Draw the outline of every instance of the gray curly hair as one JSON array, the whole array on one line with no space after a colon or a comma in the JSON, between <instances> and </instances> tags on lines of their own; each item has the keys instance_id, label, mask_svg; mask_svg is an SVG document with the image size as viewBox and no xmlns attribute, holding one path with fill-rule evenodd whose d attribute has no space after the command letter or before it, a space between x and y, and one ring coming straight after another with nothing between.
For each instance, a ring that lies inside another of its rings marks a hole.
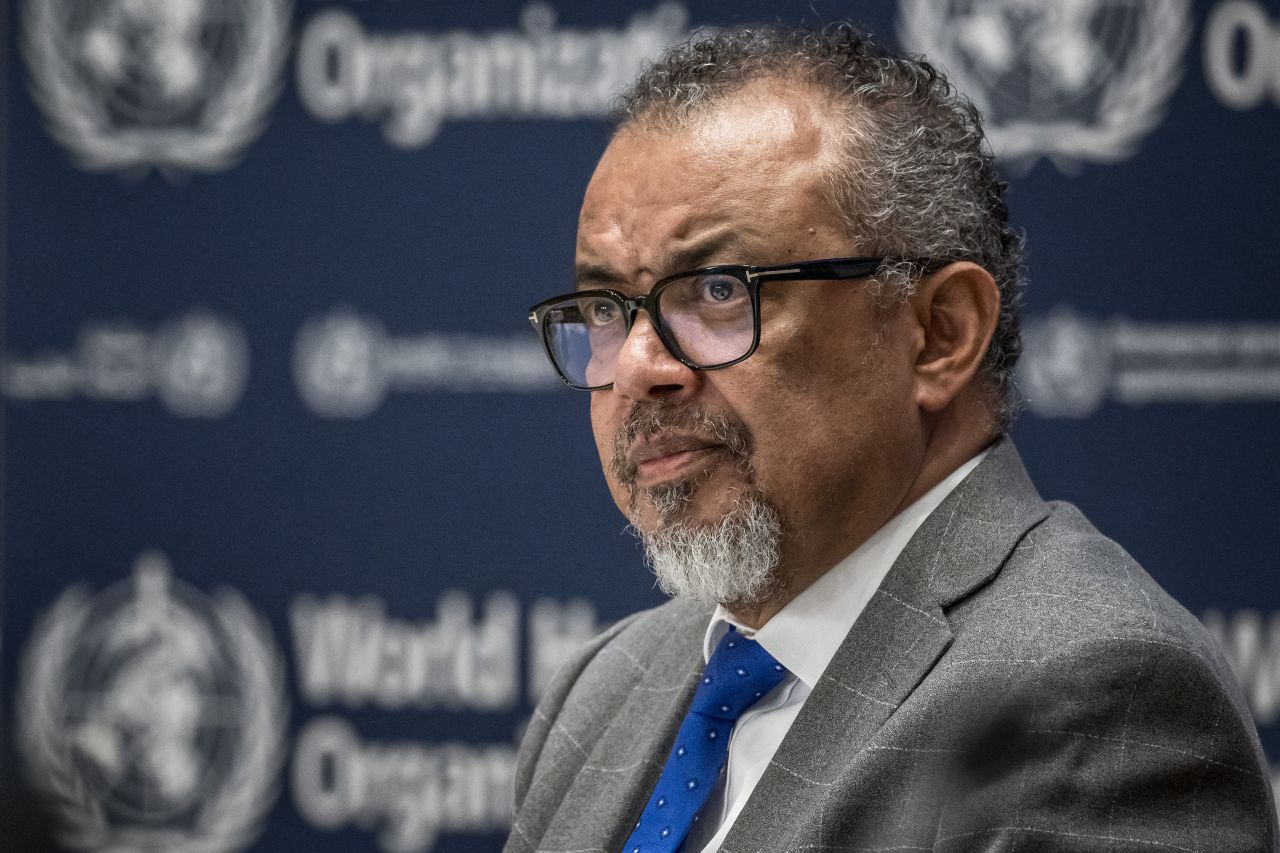
<instances>
[{"instance_id":1,"label":"gray curly hair","mask_svg":"<svg viewBox=\"0 0 1280 853\"><path fill-rule=\"evenodd\" d=\"M1024 283L1022 238L1009 224L1005 184L996 172L977 108L924 58L893 54L850 25L841 22L816 31L769 26L698 32L651 64L620 98L619 126L670 130L685 126L752 81L774 78L801 80L830 95L833 104L843 105L844 155L827 175L830 199L864 254L973 261L994 277L1001 296L1000 317L980 374L994 404L994 425L1006 429L1016 412L1012 375L1021 350L1018 312ZM911 262L890 262L879 269L877 280L900 300L912 295L924 271Z\"/></svg>"}]
</instances>

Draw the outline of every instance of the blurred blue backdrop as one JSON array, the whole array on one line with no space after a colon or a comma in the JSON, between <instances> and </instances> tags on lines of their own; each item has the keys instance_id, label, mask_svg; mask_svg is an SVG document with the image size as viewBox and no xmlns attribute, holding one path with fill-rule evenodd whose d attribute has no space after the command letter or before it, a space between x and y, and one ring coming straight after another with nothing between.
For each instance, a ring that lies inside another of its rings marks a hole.
<instances>
[{"instance_id":1,"label":"blurred blue backdrop","mask_svg":"<svg viewBox=\"0 0 1280 853\"><path fill-rule=\"evenodd\" d=\"M1280 523L1280 291L1279 287L1280 4L1258 0L963 0L434 3L416 0L14 0L3 7L3 396L2 657L7 766L58 798L62 843L70 849L496 851L507 829L514 744L555 663L603 624L661 600L600 477L587 422L587 397L559 385L524 318L528 304L569 288L578 201L610 131L609 100L644 61L695 26L853 19L886 41L929 54L983 107L1029 247L1027 346L1020 382L1027 405L1013 433L1044 496L1074 501L1223 639L1271 753L1280 757Z\"/></svg>"}]
</instances>

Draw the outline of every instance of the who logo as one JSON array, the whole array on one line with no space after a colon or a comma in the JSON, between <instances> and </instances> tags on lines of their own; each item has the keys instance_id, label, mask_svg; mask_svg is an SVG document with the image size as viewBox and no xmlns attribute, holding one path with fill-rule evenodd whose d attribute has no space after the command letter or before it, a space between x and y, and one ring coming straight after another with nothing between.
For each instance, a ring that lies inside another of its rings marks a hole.
<instances>
[{"instance_id":1,"label":"who logo","mask_svg":"<svg viewBox=\"0 0 1280 853\"><path fill-rule=\"evenodd\" d=\"M83 170L144 173L154 167L170 178L191 171L215 172L230 168L265 125L267 113L280 92L288 44L291 0L27 0L24 8L23 45L33 97L43 111L50 134L66 147Z\"/></svg>"},{"instance_id":2,"label":"who logo","mask_svg":"<svg viewBox=\"0 0 1280 853\"><path fill-rule=\"evenodd\" d=\"M1050 3L1028 0L899 0L899 38L907 48L921 52L947 72L950 80L982 110L990 143L996 156L1027 169L1043 156L1067 172L1083 161L1109 163L1132 157L1140 141L1164 119L1167 102L1182 76L1184 53L1191 34L1190 0L1064 0Z\"/></svg>"},{"instance_id":3,"label":"who logo","mask_svg":"<svg viewBox=\"0 0 1280 853\"><path fill-rule=\"evenodd\" d=\"M246 848L258 834L262 818L274 800L284 751L287 714L282 667L268 628L238 593L226 589L212 599L173 578L166 557L153 551L139 557L132 578L93 596L79 585L66 590L39 621L26 651L16 708L17 738L33 787L47 797L60 819L60 843L79 851L180 850L202 853L228 853Z\"/></svg>"}]
</instances>

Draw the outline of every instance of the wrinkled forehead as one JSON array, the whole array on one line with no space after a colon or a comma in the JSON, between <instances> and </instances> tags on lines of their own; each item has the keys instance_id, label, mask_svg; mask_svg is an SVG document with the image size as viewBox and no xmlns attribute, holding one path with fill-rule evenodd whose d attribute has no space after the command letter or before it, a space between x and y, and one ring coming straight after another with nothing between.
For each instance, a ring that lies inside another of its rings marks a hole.
<instances>
[{"instance_id":1,"label":"wrinkled forehead","mask_svg":"<svg viewBox=\"0 0 1280 853\"><path fill-rule=\"evenodd\" d=\"M785 145L796 159L810 159L820 156L830 140L832 126L829 99L811 85L786 79L764 79L749 83L729 94L720 96L684 123L682 128L708 153L729 156L767 156L774 145Z\"/></svg>"},{"instance_id":2,"label":"wrinkled forehead","mask_svg":"<svg viewBox=\"0 0 1280 853\"><path fill-rule=\"evenodd\" d=\"M767 78L747 82L730 92L717 94L698 107L673 114L642 115L621 126L600 164L609 165L609 153L619 148L632 149L640 145L684 147L685 153L698 156L704 166L732 166L762 165L782 160L781 154L797 163L834 157L839 151L840 133L832 98L811 83L783 78Z\"/></svg>"},{"instance_id":3,"label":"wrinkled forehead","mask_svg":"<svg viewBox=\"0 0 1280 853\"><path fill-rule=\"evenodd\" d=\"M621 128L606 150L588 187L579 221L578 250L580 257L641 251L658 246L678 250L682 243L711 239L717 231L733 230L743 240L766 235L783 223L834 219L826 179L839 145L838 131L821 98L805 85L775 80L757 82L722 98L679 123L638 120ZM652 258L630 257L613 260L625 266L656 272Z\"/></svg>"}]
</instances>

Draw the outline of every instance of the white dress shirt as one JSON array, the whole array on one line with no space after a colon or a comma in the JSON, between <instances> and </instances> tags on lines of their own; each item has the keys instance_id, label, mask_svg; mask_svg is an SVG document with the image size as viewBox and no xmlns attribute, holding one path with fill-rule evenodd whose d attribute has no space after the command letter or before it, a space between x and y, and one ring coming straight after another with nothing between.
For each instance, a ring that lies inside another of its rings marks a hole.
<instances>
[{"instance_id":1,"label":"white dress shirt","mask_svg":"<svg viewBox=\"0 0 1280 853\"><path fill-rule=\"evenodd\" d=\"M981 452L884 525L863 544L788 603L757 632L736 622L722 606L715 610L704 640L704 656L707 660L731 625L756 641L790 672L784 681L740 717L731 735L726 767L715 790L693 824L682 850L716 853L816 683L889 570L922 523L987 454Z\"/></svg>"}]
</instances>

